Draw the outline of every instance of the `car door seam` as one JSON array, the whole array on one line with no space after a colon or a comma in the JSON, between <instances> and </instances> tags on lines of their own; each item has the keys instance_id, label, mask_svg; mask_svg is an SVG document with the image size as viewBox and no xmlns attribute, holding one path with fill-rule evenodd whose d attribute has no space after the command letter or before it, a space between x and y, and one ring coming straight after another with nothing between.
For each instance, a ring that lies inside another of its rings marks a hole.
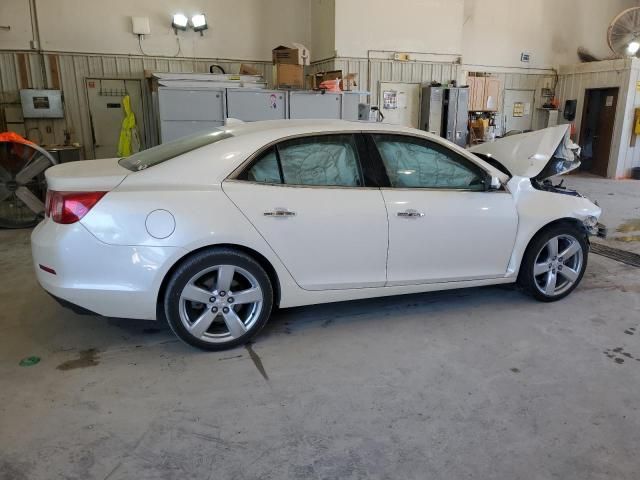
<instances>
[{"instance_id":1,"label":"car door seam","mask_svg":"<svg viewBox=\"0 0 640 480\"><path fill-rule=\"evenodd\" d=\"M261 237L272 252L279 261L298 287L305 291L309 291L301 286L291 272L285 263L272 246L256 226L240 207L235 203L229 194L225 190L224 186L224 182L221 183L221 189L225 195L229 200L246 219L260 237Z\"/></svg>"},{"instance_id":2,"label":"car door seam","mask_svg":"<svg viewBox=\"0 0 640 480\"><path fill-rule=\"evenodd\" d=\"M382 200L383 204L385 208L387 224L387 248L385 266L385 280L384 287L387 287L389 282L388 275L388 269L390 246L390 222L389 213L384 195L381 188L377 189L379 190Z\"/></svg>"}]
</instances>

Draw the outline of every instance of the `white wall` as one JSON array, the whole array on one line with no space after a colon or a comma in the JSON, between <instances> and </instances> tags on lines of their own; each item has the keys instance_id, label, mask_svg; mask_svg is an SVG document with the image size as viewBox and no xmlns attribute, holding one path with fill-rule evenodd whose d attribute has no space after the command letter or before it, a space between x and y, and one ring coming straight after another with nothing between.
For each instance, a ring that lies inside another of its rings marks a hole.
<instances>
[{"instance_id":1,"label":"white wall","mask_svg":"<svg viewBox=\"0 0 640 480\"><path fill-rule=\"evenodd\" d=\"M338 56L345 57L367 57L368 50L385 50L406 51L432 53L460 54L462 49L463 0L336 0L336 20L335 43Z\"/></svg>"},{"instance_id":2,"label":"white wall","mask_svg":"<svg viewBox=\"0 0 640 480\"><path fill-rule=\"evenodd\" d=\"M335 55L335 6L336 0L310 0L310 10L311 34L310 45L306 45L311 49L311 60L315 61L330 58Z\"/></svg>"},{"instance_id":3,"label":"white wall","mask_svg":"<svg viewBox=\"0 0 640 480\"><path fill-rule=\"evenodd\" d=\"M140 54L137 37L131 33L130 16L149 16L153 33L145 39L143 47L150 55L169 56L177 54L176 38L169 24L171 14L179 10L187 14L202 11L208 15L211 26L202 38L193 31L180 32L181 54L186 57L229 58L252 60L270 60L270 50L278 44L296 41L310 46L314 60L331 57L336 52L341 57L367 57L368 50L389 50L462 54L464 64L512 67L546 67L575 63L577 46L584 46L598 56L605 57L610 55L606 42L606 30L612 17L625 8L638 5L638 0L394 0L191 0L36 0L43 49L53 51L116 54ZM0 49L29 49L29 41L32 37L28 0L0 0L0 25L11 25L11 31L0 30ZM532 61L528 64L520 63L520 54L523 50L531 53Z\"/></svg>"},{"instance_id":4,"label":"white wall","mask_svg":"<svg viewBox=\"0 0 640 480\"><path fill-rule=\"evenodd\" d=\"M42 49L52 51L121 54L140 54L137 36L131 33L131 16L148 16L151 24L151 34L145 38L143 47L148 54L172 56L178 52L176 38L170 26L172 13L180 11L188 15L199 12L206 13L210 26L203 37L193 31L179 32L183 56L256 60L270 60L271 49L281 43L298 42L308 45L310 41L310 6L307 0L58 0L36 0L40 28ZM13 31L24 31L25 26L30 27L29 16L28 0L0 0L0 24L12 22L11 43L3 41L6 32L0 31L0 48L29 49L30 34L14 35Z\"/></svg>"},{"instance_id":5,"label":"white wall","mask_svg":"<svg viewBox=\"0 0 640 480\"><path fill-rule=\"evenodd\" d=\"M11 26L9 31L0 29L0 49L29 49L29 42L32 38L31 22L29 8L28 0L0 0L0 25L5 26Z\"/></svg>"},{"instance_id":6,"label":"white wall","mask_svg":"<svg viewBox=\"0 0 640 480\"><path fill-rule=\"evenodd\" d=\"M581 45L598 57L605 58L612 54L607 45L606 35L609 24L615 15L624 9L639 4L635 0L464 0L463 59L464 64L513 67L544 68L578 62L577 49ZM520 62L521 52L531 52L531 60L529 64Z\"/></svg>"}]
</instances>

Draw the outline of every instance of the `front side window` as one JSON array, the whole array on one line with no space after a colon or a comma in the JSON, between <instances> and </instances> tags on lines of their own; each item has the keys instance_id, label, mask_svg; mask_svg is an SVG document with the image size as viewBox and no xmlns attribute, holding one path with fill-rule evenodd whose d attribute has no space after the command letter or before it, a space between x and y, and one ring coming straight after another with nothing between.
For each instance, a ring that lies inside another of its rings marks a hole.
<instances>
[{"instance_id":1,"label":"front side window","mask_svg":"<svg viewBox=\"0 0 640 480\"><path fill-rule=\"evenodd\" d=\"M379 152L390 182L391 186L397 188L413 188L456 189L480 191L485 189L484 176L482 170L443 146L419 138L395 135L372 135Z\"/></svg>"},{"instance_id":2,"label":"front side window","mask_svg":"<svg viewBox=\"0 0 640 480\"><path fill-rule=\"evenodd\" d=\"M258 182L293 185L358 187L362 185L357 149L353 135L347 134L321 135L300 138L284 141L264 152L258 159L240 179Z\"/></svg>"}]
</instances>

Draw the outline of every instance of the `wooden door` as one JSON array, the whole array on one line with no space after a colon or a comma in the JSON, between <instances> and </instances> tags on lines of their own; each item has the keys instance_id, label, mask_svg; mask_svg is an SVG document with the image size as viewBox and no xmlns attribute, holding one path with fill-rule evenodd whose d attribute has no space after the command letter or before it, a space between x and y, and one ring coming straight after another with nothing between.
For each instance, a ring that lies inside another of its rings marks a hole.
<instances>
[{"instance_id":1,"label":"wooden door","mask_svg":"<svg viewBox=\"0 0 640 480\"><path fill-rule=\"evenodd\" d=\"M609 164L619 88L609 88L607 89L588 89L585 93L585 100L581 125L580 144L583 149L583 167L590 172L600 176L606 177Z\"/></svg>"},{"instance_id":2,"label":"wooden door","mask_svg":"<svg viewBox=\"0 0 640 480\"><path fill-rule=\"evenodd\" d=\"M469 89L470 87L469 110L472 111L480 111L484 110L483 104L485 85L485 77L479 77L469 76L468 79Z\"/></svg>"},{"instance_id":3,"label":"wooden door","mask_svg":"<svg viewBox=\"0 0 640 480\"><path fill-rule=\"evenodd\" d=\"M501 86L500 79L495 77L485 77L485 85L483 99L483 110L492 111L497 111L500 94Z\"/></svg>"}]
</instances>

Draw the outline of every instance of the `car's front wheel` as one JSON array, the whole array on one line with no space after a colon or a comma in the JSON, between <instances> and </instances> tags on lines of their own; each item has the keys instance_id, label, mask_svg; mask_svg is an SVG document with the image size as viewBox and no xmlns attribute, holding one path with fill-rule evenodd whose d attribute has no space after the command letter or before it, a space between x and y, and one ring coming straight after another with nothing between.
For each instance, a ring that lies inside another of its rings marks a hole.
<instances>
[{"instance_id":1,"label":"car's front wheel","mask_svg":"<svg viewBox=\"0 0 640 480\"><path fill-rule=\"evenodd\" d=\"M588 247L585 235L579 228L571 225L557 225L543 231L534 238L528 248L523 259L518 283L538 300L549 302L558 300L565 297L575 289L581 281L587 265Z\"/></svg>"},{"instance_id":2,"label":"car's front wheel","mask_svg":"<svg viewBox=\"0 0 640 480\"><path fill-rule=\"evenodd\" d=\"M213 249L195 254L177 267L167 285L164 303L165 312L169 325L177 336L190 345L207 350L222 350L246 343L263 327L271 313L273 301L273 290L269 277L261 265L248 255L239 251L228 249Z\"/></svg>"}]
</instances>

